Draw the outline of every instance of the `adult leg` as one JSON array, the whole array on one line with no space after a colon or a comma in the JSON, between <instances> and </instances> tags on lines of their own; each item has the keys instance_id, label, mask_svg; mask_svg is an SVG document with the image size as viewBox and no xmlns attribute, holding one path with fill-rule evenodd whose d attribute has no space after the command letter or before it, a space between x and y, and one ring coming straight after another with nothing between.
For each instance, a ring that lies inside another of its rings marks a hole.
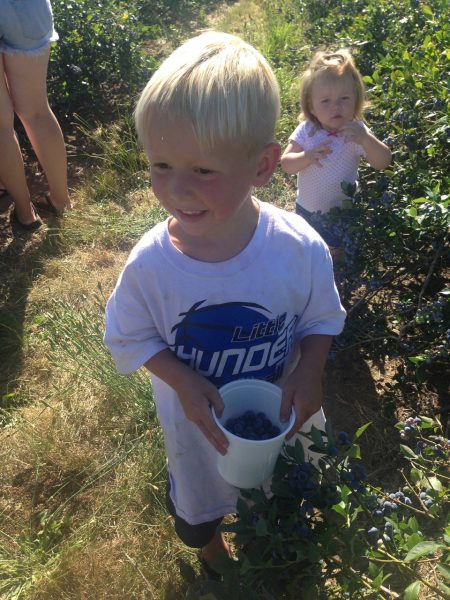
<instances>
[{"instance_id":1,"label":"adult leg","mask_svg":"<svg viewBox=\"0 0 450 600\"><path fill-rule=\"evenodd\" d=\"M41 53L32 55L20 53L5 54L4 58L5 72L10 94L15 112L23 124L38 159L45 173L48 183L52 203L58 211L63 211L69 204L67 181L67 155L63 135L58 122L48 103L46 79L50 48Z\"/></svg>"},{"instance_id":2,"label":"adult leg","mask_svg":"<svg viewBox=\"0 0 450 600\"><path fill-rule=\"evenodd\" d=\"M21 223L30 224L36 219L34 211L30 201L30 195L27 185L22 155L14 129L14 112L12 103L6 83L4 69L4 54L0 53L0 154L1 158L0 163L0 177L4 186L9 192L14 201L16 214Z\"/></svg>"}]
</instances>

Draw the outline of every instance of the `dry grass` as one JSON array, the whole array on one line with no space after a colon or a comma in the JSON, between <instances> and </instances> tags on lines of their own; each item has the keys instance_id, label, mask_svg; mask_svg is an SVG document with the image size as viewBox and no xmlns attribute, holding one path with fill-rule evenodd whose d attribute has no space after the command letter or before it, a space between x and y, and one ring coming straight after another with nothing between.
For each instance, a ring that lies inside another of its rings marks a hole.
<instances>
[{"instance_id":1,"label":"dry grass","mask_svg":"<svg viewBox=\"0 0 450 600\"><path fill-rule=\"evenodd\" d=\"M41 233L20 244L14 239L6 249L17 266L13 272L7 259L3 265L5 294L1 317L10 324L6 333L13 349L6 386L1 435L0 456L0 583L9 582L0 597L43 598L184 598L176 558L192 562L196 557L180 545L164 508L165 466L161 435L152 415L150 386L145 376L139 376L137 384L122 378L121 386L109 388L95 372L96 349L101 347L102 303L112 290L130 248L143 231L163 216L151 193L139 189L125 196L121 205L107 199L100 203L88 202L92 182L86 182L86 187L75 197L74 208L56 228L50 221ZM80 317L93 326L87 333L97 338L86 345L78 328ZM76 370L77 359L93 367Z\"/></svg>"}]
</instances>

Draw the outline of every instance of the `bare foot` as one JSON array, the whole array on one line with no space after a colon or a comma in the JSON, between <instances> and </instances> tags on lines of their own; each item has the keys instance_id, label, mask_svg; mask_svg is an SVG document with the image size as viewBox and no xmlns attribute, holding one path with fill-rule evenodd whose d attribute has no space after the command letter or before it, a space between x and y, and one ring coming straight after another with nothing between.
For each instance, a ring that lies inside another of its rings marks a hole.
<instances>
[{"instance_id":1,"label":"bare foot","mask_svg":"<svg viewBox=\"0 0 450 600\"><path fill-rule=\"evenodd\" d=\"M226 557L231 558L232 555L230 547L225 540L221 532L217 532L211 541L211 542L202 548L201 553L202 557L212 569L220 560L221 558Z\"/></svg>"}]
</instances>

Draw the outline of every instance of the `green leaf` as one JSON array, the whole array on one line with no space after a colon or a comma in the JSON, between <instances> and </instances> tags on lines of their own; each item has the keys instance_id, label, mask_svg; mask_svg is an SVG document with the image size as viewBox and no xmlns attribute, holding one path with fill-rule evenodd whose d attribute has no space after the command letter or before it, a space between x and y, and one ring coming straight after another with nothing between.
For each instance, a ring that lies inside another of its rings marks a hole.
<instances>
[{"instance_id":1,"label":"green leaf","mask_svg":"<svg viewBox=\"0 0 450 600\"><path fill-rule=\"evenodd\" d=\"M450 597L450 587L449 587L445 584L442 582L438 582L437 585L440 590L441 590Z\"/></svg>"},{"instance_id":2,"label":"green leaf","mask_svg":"<svg viewBox=\"0 0 450 600\"><path fill-rule=\"evenodd\" d=\"M360 445L354 444L349 448L348 452L348 456L352 458L361 459Z\"/></svg>"},{"instance_id":3,"label":"green leaf","mask_svg":"<svg viewBox=\"0 0 450 600\"><path fill-rule=\"evenodd\" d=\"M373 562L369 562L368 569L369 576L373 579L375 579L378 575L383 573L383 570L381 566Z\"/></svg>"},{"instance_id":4,"label":"green leaf","mask_svg":"<svg viewBox=\"0 0 450 600\"><path fill-rule=\"evenodd\" d=\"M423 480L424 476L424 475L423 471L416 468L412 468L410 472L410 475L412 482L417 483Z\"/></svg>"},{"instance_id":5,"label":"green leaf","mask_svg":"<svg viewBox=\"0 0 450 600\"><path fill-rule=\"evenodd\" d=\"M340 504L336 504L332 506L332 510L344 517L346 518L347 516L347 512L345 508L345 504L342 502L338 503Z\"/></svg>"},{"instance_id":6,"label":"green leaf","mask_svg":"<svg viewBox=\"0 0 450 600\"><path fill-rule=\"evenodd\" d=\"M325 423L325 432L327 436L329 446L330 445L335 445L335 441L332 427L330 418L329 420L328 418Z\"/></svg>"},{"instance_id":7,"label":"green leaf","mask_svg":"<svg viewBox=\"0 0 450 600\"><path fill-rule=\"evenodd\" d=\"M311 436L312 440L319 450L324 451L326 450L325 444L323 440L321 432L313 425L311 428Z\"/></svg>"},{"instance_id":8,"label":"green leaf","mask_svg":"<svg viewBox=\"0 0 450 600\"><path fill-rule=\"evenodd\" d=\"M371 424L371 422L368 422L360 427L356 432L354 438L355 440L358 439Z\"/></svg>"},{"instance_id":9,"label":"green leaf","mask_svg":"<svg viewBox=\"0 0 450 600\"><path fill-rule=\"evenodd\" d=\"M266 536L268 532L267 527L266 520L264 519L259 519L257 522L255 530L257 536L262 537Z\"/></svg>"},{"instance_id":10,"label":"green leaf","mask_svg":"<svg viewBox=\"0 0 450 600\"><path fill-rule=\"evenodd\" d=\"M236 509L240 516L243 521L247 520L251 518L251 512L246 502L241 498L239 498L237 502Z\"/></svg>"},{"instance_id":11,"label":"green leaf","mask_svg":"<svg viewBox=\"0 0 450 600\"><path fill-rule=\"evenodd\" d=\"M294 457L297 463L301 463L305 462L305 454L303 446L301 442L297 439L295 444L294 451Z\"/></svg>"},{"instance_id":12,"label":"green leaf","mask_svg":"<svg viewBox=\"0 0 450 600\"><path fill-rule=\"evenodd\" d=\"M383 582L383 573L382 571L373 579L372 583L373 587L378 590L382 584Z\"/></svg>"},{"instance_id":13,"label":"green leaf","mask_svg":"<svg viewBox=\"0 0 450 600\"><path fill-rule=\"evenodd\" d=\"M417 560L423 556L429 553L433 553L446 547L434 541L424 541L417 544L408 552L405 558L405 562L412 562Z\"/></svg>"},{"instance_id":14,"label":"green leaf","mask_svg":"<svg viewBox=\"0 0 450 600\"><path fill-rule=\"evenodd\" d=\"M412 458L417 458L417 456L412 449L405 445L401 444L400 443L400 448L404 456Z\"/></svg>"},{"instance_id":15,"label":"green leaf","mask_svg":"<svg viewBox=\"0 0 450 600\"><path fill-rule=\"evenodd\" d=\"M432 476L427 478L428 481L431 488L436 491L440 492L444 489L441 482L437 477L433 476Z\"/></svg>"},{"instance_id":16,"label":"green leaf","mask_svg":"<svg viewBox=\"0 0 450 600\"><path fill-rule=\"evenodd\" d=\"M427 5L423 5L422 8L423 12L428 15L433 16L433 13L431 8Z\"/></svg>"},{"instance_id":17,"label":"green leaf","mask_svg":"<svg viewBox=\"0 0 450 600\"><path fill-rule=\"evenodd\" d=\"M415 600L419 597L420 589L420 583L419 581L415 581L406 588L403 596L403 600Z\"/></svg>"},{"instance_id":18,"label":"green leaf","mask_svg":"<svg viewBox=\"0 0 450 600\"><path fill-rule=\"evenodd\" d=\"M244 555L242 558L239 571L241 575L245 575L251 568L251 566L250 562L247 557L247 556Z\"/></svg>"},{"instance_id":19,"label":"green leaf","mask_svg":"<svg viewBox=\"0 0 450 600\"><path fill-rule=\"evenodd\" d=\"M446 566L448 565L441 564L437 564L437 568L440 573L442 574L445 579L450 580L450 567Z\"/></svg>"}]
</instances>

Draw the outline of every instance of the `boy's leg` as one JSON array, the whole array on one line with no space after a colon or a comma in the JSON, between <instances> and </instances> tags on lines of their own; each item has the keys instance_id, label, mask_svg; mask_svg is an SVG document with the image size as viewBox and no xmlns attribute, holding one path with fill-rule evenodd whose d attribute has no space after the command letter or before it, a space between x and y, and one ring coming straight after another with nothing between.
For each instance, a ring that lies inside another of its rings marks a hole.
<instances>
[{"instance_id":1,"label":"boy's leg","mask_svg":"<svg viewBox=\"0 0 450 600\"><path fill-rule=\"evenodd\" d=\"M202 547L201 552L201 556L206 562L210 567L214 568L218 563L224 556L231 557L231 551L229 546L225 540L222 533L217 530L213 538L209 543Z\"/></svg>"},{"instance_id":2,"label":"boy's leg","mask_svg":"<svg viewBox=\"0 0 450 600\"><path fill-rule=\"evenodd\" d=\"M170 497L170 483L168 482L166 490L166 506L169 513L174 519L175 529L176 533L183 543L189 547L201 549L201 558L206 562L211 571L216 563L224 556L230 556L230 549L223 537L222 533L217 530L223 519L219 518L214 520L196 525L191 525L176 514L176 510Z\"/></svg>"}]
</instances>

